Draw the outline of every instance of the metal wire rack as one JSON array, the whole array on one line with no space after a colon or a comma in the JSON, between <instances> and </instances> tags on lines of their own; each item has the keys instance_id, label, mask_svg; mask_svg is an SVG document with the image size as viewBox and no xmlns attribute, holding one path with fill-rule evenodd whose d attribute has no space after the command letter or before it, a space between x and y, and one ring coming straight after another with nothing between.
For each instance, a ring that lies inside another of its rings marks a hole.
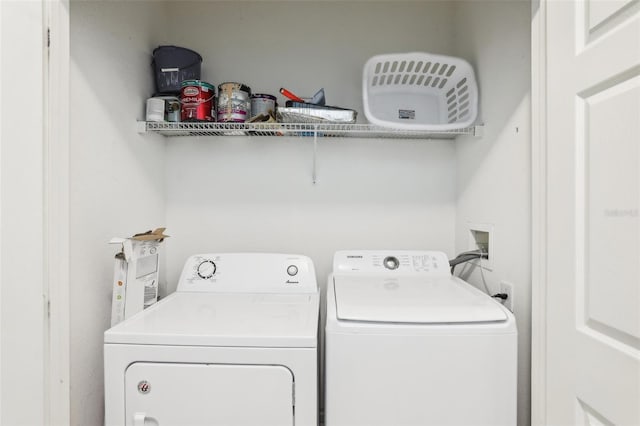
<instances>
[{"instance_id":1,"label":"metal wire rack","mask_svg":"<svg viewBox=\"0 0 640 426\"><path fill-rule=\"evenodd\" d=\"M206 122L152 122L138 121L138 129L139 133L154 132L168 137L181 136L249 136L274 137L291 136L298 137L302 136L318 138L366 138L397 139L453 139L460 135L481 136L482 126L474 126L448 131L437 131L409 130L389 128L366 124L309 123L228 123Z\"/></svg>"}]
</instances>

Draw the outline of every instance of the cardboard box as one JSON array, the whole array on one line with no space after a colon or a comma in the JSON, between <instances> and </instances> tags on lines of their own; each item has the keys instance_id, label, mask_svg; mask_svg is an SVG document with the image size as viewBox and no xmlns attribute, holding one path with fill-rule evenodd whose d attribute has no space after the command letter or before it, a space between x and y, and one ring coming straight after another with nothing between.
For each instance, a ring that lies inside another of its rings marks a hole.
<instances>
[{"instance_id":1,"label":"cardboard box","mask_svg":"<svg viewBox=\"0 0 640 426\"><path fill-rule=\"evenodd\" d=\"M157 228L156 230L134 235L128 238L113 238L109 244L120 244L121 250L115 255L111 326L141 311L157 301L158 291L158 282L160 259L159 247L163 240L168 237L164 232L165 228Z\"/></svg>"}]
</instances>

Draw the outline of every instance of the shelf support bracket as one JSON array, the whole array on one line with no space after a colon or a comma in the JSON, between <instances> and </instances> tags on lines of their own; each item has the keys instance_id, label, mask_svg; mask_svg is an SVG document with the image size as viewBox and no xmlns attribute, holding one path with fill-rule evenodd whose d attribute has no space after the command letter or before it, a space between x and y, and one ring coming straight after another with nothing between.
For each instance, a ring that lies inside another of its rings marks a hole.
<instances>
[{"instance_id":1,"label":"shelf support bracket","mask_svg":"<svg viewBox=\"0 0 640 426\"><path fill-rule=\"evenodd\" d=\"M313 153L312 174L312 181L313 185L315 185L317 180L317 141L318 133L317 126L314 126L313 139Z\"/></svg>"},{"instance_id":2,"label":"shelf support bracket","mask_svg":"<svg viewBox=\"0 0 640 426\"><path fill-rule=\"evenodd\" d=\"M137 121L137 123L136 130L137 128L137 133L142 134L146 133L147 131L147 123L144 121Z\"/></svg>"}]
</instances>

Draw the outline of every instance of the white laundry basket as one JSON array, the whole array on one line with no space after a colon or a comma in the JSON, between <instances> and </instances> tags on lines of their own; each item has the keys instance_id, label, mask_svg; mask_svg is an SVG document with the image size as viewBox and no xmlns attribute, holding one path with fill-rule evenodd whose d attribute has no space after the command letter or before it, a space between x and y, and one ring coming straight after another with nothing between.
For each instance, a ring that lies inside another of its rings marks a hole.
<instances>
[{"instance_id":1,"label":"white laundry basket","mask_svg":"<svg viewBox=\"0 0 640 426\"><path fill-rule=\"evenodd\" d=\"M363 95L364 113L369 122L376 125L410 130L443 131L464 128L473 124L477 116L478 104L478 91L473 68L461 58L418 52L379 55L370 58L365 65L363 73Z\"/></svg>"}]
</instances>

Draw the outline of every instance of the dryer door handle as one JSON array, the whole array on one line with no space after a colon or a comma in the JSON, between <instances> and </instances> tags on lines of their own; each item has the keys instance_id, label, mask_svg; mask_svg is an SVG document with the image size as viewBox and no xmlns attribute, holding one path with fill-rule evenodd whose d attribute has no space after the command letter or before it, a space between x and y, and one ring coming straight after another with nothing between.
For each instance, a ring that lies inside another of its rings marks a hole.
<instances>
[{"instance_id":1,"label":"dryer door handle","mask_svg":"<svg viewBox=\"0 0 640 426\"><path fill-rule=\"evenodd\" d=\"M160 425L159 424L155 418L149 417L144 413L139 413L139 412L134 414L134 417L133 426L148 426L153 425L155 426Z\"/></svg>"}]
</instances>

